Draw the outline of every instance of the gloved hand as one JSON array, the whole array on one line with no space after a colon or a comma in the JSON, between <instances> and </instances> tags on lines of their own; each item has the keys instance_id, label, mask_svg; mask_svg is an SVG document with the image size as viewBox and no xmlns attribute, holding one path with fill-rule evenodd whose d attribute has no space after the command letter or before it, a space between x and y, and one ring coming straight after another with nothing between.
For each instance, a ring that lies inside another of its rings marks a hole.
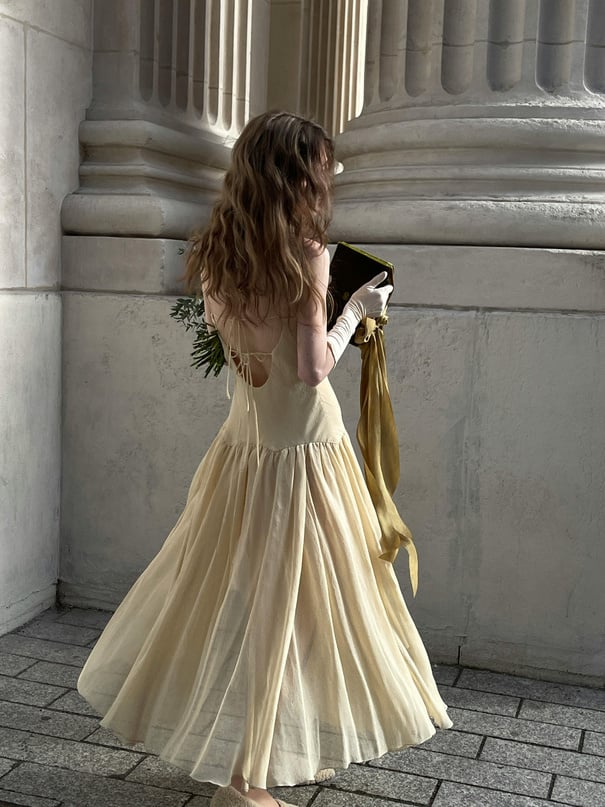
<instances>
[{"instance_id":1,"label":"gloved hand","mask_svg":"<svg viewBox=\"0 0 605 807\"><path fill-rule=\"evenodd\" d=\"M337 319L334 325L327 335L328 344L334 356L335 364L337 363L354 333L359 322L366 316L377 317L384 311L390 294L394 287L389 284L380 288L375 287L387 278L387 272L383 271L355 291L345 305L342 313Z\"/></svg>"}]
</instances>

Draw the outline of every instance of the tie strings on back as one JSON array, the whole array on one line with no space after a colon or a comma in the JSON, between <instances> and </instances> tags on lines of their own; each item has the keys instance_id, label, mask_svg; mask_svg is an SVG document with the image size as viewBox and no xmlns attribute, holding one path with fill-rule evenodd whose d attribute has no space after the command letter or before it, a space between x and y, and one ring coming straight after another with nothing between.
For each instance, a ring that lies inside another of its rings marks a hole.
<instances>
[{"instance_id":1,"label":"tie strings on back","mask_svg":"<svg viewBox=\"0 0 605 807\"><path fill-rule=\"evenodd\" d=\"M242 332L240 320L234 320L234 339L230 339L231 333L226 338L229 357L227 372L226 391L227 398L231 398L229 385L230 377L231 361L236 365L237 374L243 386L246 404L246 412L249 416L251 408L254 419L257 467L260 461L260 433L257 408L255 399L251 363L252 357L262 362L272 358L273 352L252 351L246 350L247 344L246 336ZM250 419L247 417L247 443L250 444Z\"/></svg>"}]
</instances>

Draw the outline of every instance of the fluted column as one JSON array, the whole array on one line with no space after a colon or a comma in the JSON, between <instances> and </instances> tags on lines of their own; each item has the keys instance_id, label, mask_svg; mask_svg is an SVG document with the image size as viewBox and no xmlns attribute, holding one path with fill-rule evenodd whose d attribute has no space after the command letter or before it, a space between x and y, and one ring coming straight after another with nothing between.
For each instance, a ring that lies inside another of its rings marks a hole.
<instances>
[{"instance_id":1,"label":"fluted column","mask_svg":"<svg viewBox=\"0 0 605 807\"><path fill-rule=\"evenodd\" d=\"M93 100L79 134L85 157L80 169L80 190L66 199L63 208L63 225L69 233L182 237L203 218L213 200L229 158L230 147L250 115L264 108L266 97L267 57L263 42L268 42L269 10L268 0L128 0L96 0L94 7L94 31Z\"/></svg>"},{"instance_id":2,"label":"fluted column","mask_svg":"<svg viewBox=\"0 0 605 807\"><path fill-rule=\"evenodd\" d=\"M301 111L319 122L330 132L336 134L342 131L347 121L361 111L361 88L363 84L363 68L365 25L364 3L359 0L306 0L304 5L303 50L305 56L300 85Z\"/></svg>"},{"instance_id":3,"label":"fluted column","mask_svg":"<svg viewBox=\"0 0 605 807\"><path fill-rule=\"evenodd\" d=\"M337 181L336 210L332 238L354 238L359 242L512 244L605 247L602 187L605 141L605 3L592 0L369 0L368 13L364 104L361 116L349 122L338 141L338 153L346 168Z\"/></svg>"},{"instance_id":4,"label":"fluted column","mask_svg":"<svg viewBox=\"0 0 605 807\"><path fill-rule=\"evenodd\" d=\"M333 135L340 133L348 120L361 112L362 105L367 3L363 0L272 0L271 42L269 64L268 106L274 108L286 108L310 117L319 122Z\"/></svg>"}]
</instances>

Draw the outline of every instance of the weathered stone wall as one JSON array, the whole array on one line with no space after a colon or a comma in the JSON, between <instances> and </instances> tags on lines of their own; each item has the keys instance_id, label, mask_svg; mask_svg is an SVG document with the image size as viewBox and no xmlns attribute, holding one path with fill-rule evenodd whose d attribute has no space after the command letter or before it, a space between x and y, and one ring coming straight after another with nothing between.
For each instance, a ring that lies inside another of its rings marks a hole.
<instances>
[{"instance_id":1,"label":"weathered stone wall","mask_svg":"<svg viewBox=\"0 0 605 807\"><path fill-rule=\"evenodd\" d=\"M603 624L605 593L601 580L605 561L603 526L605 522L605 252L468 247L368 245L399 267L387 331L390 384L400 440L402 476L396 500L415 537L420 559L420 585L416 599L407 598L434 658L506 671L561 677L586 676L601 682L605 663ZM350 427L354 425L358 406L356 391L358 362L353 360L335 381ZM395 564L402 587L409 591L405 558L399 556Z\"/></svg>"},{"instance_id":2,"label":"weathered stone wall","mask_svg":"<svg viewBox=\"0 0 605 807\"><path fill-rule=\"evenodd\" d=\"M91 0L64 0L60 3L13 0L0 3L0 257L0 633L11 629L54 601L59 561L61 387L61 236L60 212L64 194L78 186L79 149L78 126L90 101L91 39Z\"/></svg>"}]
</instances>

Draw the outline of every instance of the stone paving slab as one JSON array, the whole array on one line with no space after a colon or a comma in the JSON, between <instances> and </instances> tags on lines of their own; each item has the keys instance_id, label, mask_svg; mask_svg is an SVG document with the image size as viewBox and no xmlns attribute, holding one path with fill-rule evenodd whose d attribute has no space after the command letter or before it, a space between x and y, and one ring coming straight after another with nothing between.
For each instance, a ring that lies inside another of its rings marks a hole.
<instances>
[{"instance_id":1,"label":"stone paving slab","mask_svg":"<svg viewBox=\"0 0 605 807\"><path fill-rule=\"evenodd\" d=\"M38 734L33 734L22 730L0 727L0 748L4 757L18 761L38 762L38 763L108 776L128 774L143 758L142 754L105 747L97 747L81 742Z\"/></svg>"},{"instance_id":2,"label":"stone paving slab","mask_svg":"<svg viewBox=\"0 0 605 807\"><path fill-rule=\"evenodd\" d=\"M605 734L588 731L585 734L584 743L582 749L583 753L597 754L595 755L605 756Z\"/></svg>"},{"instance_id":3,"label":"stone paving slab","mask_svg":"<svg viewBox=\"0 0 605 807\"><path fill-rule=\"evenodd\" d=\"M458 686L452 687L440 686L439 690L442 697L448 707L455 707L471 709L484 712L515 717L521 702L520 698L497 694L465 689Z\"/></svg>"},{"instance_id":4,"label":"stone paving slab","mask_svg":"<svg viewBox=\"0 0 605 807\"><path fill-rule=\"evenodd\" d=\"M199 796L195 796L195 797L186 803L186 807L209 807L211 799ZM65 807L69 807L67 804Z\"/></svg>"},{"instance_id":5,"label":"stone paving slab","mask_svg":"<svg viewBox=\"0 0 605 807\"><path fill-rule=\"evenodd\" d=\"M453 708L448 711L454 724L460 731L465 731L507 739L525 741L572 750L579 750L582 733L581 729L521 719L464 709Z\"/></svg>"},{"instance_id":6,"label":"stone paving slab","mask_svg":"<svg viewBox=\"0 0 605 807\"><path fill-rule=\"evenodd\" d=\"M0 652L0 674L5 675L13 676L17 675L28 668L36 664L35 659L27 658L23 656L13 654L6 652Z\"/></svg>"},{"instance_id":7,"label":"stone paving slab","mask_svg":"<svg viewBox=\"0 0 605 807\"><path fill-rule=\"evenodd\" d=\"M32 795L26 795L12 791L5 790L0 788L0 807L4 807L5 804L14 805L22 805L25 807L58 807L62 805L61 801L53 799L49 799Z\"/></svg>"},{"instance_id":8,"label":"stone paving slab","mask_svg":"<svg viewBox=\"0 0 605 807\"><path fill-rule=\"evenodd\" d=\"M355 792L361 792L372 796L383 797L399 800L406 800L423 805L429 805L438 785L438 780L394 771L378 770L365 765L351 764L347 770L337 772L336 776L330 780L330 788Z\"/></svg>"},{"instance_id":9,"label":"stone paving slab","mask_svg":"<svg viewBox=\"0 0 605 807\"><path fill-rule=\"evenodd\" d=\"M500 791L448 782L443 782L431 807L546 807L554 802L511 794ZM565 806L559 803L559 807Z\"/></svg>"},{"instance_id":10,"label":"stone paving slab","mask_svg":"<svg viewBox=\"0 0 605 807\"><path fill-rule=\"evenodd\" d=\"M316 785L302 785L294 787L276 787L270 788L270 792L274 797L279 798L293 804L298 805L298 807L307 807L319 789ZM313 800L313 805L317 802ZM190 807L190 802L186 807Z\"/></svg>"},{"instance_id":11,"label":"stone paving slab","mask_svg":"<svg viewBox=\"0 0 605 807\"><path fill-rule=\"evenodd\" d=\"M18 655L34 658L38 660L51 661L82 667L89 654L88 650L80 646L34 638L14 633L10 633L0 637L0 653L6 652Z\"/></svg>"},{"instance_id":12,"label":"stone paving slab","mask_svg":"<svg viewBox=\"0 0 605 807\"><path fill-rule=\"evenodd\" d=\"M167 807L183 807L190 797L186 794L175 793L162 789L102 776L32 763L24 762L0 778L0 787L18 792L36 795L43 792L46 797L63 801L78 807Z\"/></svg>"},{"instance_id":13,"label":"stone paving slab","mask_svg":"<svg viewBox=\"0 0 605 807\"><path fill-rule=\"evenodd\" d=\"M576 752L550 748L524 743L491 738L487 738L481 753L480 759L554 773L577 777L597 782L605 782L605 759L597 756Z\"/></svg>"},{"instance_id":14,"label":"stone paving slab","mask_svg":"<svg viewBox=\"0 0 605 807\"><path fill-rule=\"evenodd\" d=\"M97 629L71 625L60 620L33 622L19 628L15 632L16 635L30 636L30 637L54 641L83 646L98 638L101 632Z\"/></svg>"},{"instance_id":15,"label":"stone paving slab","mask_svg":"<svg viewBox=\"0 0 605 807\"><path fill-rule=\"evenodd\" d=\"M5 676L0 676L0 700L11 701L30 705L45 706L67 691L65 688L45 683L34 682L17 678Z\"/></svg>"},{"instance_id":16,"label":"stone paving slab","mask_svg":"<svg viewBox=\"0 0 605 807\"><path fill-rule=\"evenodd\" d=\"M69 739L81 740L92 732L98 726L98 720L93 718L54 711L44 708L12 703L5 701L0 701L0 726L25 730L47 735Z\"/></svg>"},{"instance_id":17,"label":"stone paving slab","mask_svg":"<svg viewBox=\"0 0 605 807\"><path fill-rule=\"evenodd\" d=\"M438 729L435 735L423 743L421 747L426 750L452 754L474 758L477 756L482 742L482 737L477 734L467 733L451 728L452 729L442 730Z\"/></svg>"},{"instance_id":18,"label":"stone paving slab","mask_svg":"<svg viewBox=\"0 0 605 807\"><path fill-rule=\"evenodd\" d=\"M106 625L113 614L111 611L92 609L83 609L72 607L74 608L67 608L64 613L60 615L61 624L67 624L98 629L102 630Z\"/></svg>"},{"instance_id":19,"label":"stone paving slab","mask_svg":"<svg viewBox=\"0 0 605 807\"><path fill-rule=\"evenodd\" d=\"M0 777L5 774L13 768L16 763L12 760L0 757Z\"/></svg>"},{"instance_id":20,"label":"stone paving slab","mask_svg":"<svg viewBox=\"0 0 605 807\"><path fill-rule=\"evenodd\" d=\"M16 632L26 624L29 625L40 622L51 622L56 620L64 612L62 608L55 605L49 607L38 614L26 623L14 629L12 632Z\"/></svg>"},{"instance_id":21,"label":"stone paving slab","mask_svg":"<svg viewBox=\"0 0 605 807\"><path fill-rule=\"evenodd\" d=\"M437 684L442 685L452 686L460 676L461 670L462 668L456 665L444 665L434 664L432 667L434 677Z\"/></svg>"},{"instance_id":22,"label":"stone paving slab","mask_svg":"<svg viewBox=\"0 0 605 807\"><path fill-rule=\"evenodd\" d=\"M133 781L157 787L161 787L193 794L197 794L212 797L217 785L195 780L184 771L179 769L156 756L149 756L143 760L125 777L125 781Z\"/></svg>"},{"instance_id":23,"label":"stone paving slab","mask_svg":"<svg viewBox=\"0 0 605 807\"><path fill-rule=\"evenodd\" d=\"M499 764L484 760L477 760L425 751L420 748L412 748L402 752L397 752L368 763L372 766L378 766L439 779L494 788L517 794L543 798L547 797L552 778L552 774Z\"/></svg>"},{"instance_id":24,"label":"stone paving slab","mask_svg":"<svg viewBox=\"0 0 605 807\"><path fill-rule=\"evenodd\" d=\"M538 700L543 700L564 705L585 707L591 709L600 709L605 711L605 689L590 688L544 681L513 675L463 668L456 685L468 689L474 689Z\"/></svg>"},{"instance_id":25,"label":"stone paving slab","mask_svg":"<svg viewBox=\"0 0 605 807\"><path fill-rule=\"evenodd\" d=\"M76 714L91 716L102 717L80 694L77 690L70 690L56 699L50 704L50 708L60 711L64 711Z\"/></svg>"},{"instance_id":26,"label":"stone paving slab","mask_svg":"<svg viewBox=\"0 0 605 807\"><path fill-rule=\"evenodd\" d=\"M77 682L80 672L80 668L70 665L53 662L39 661L35 661L18 674L19 679L25 679L33 681L44 682L67 688L76 688ZM29 662L34 661L30 659Z\"/></svg>"},{"instance_id":27,"label":"stone paving slab","mask_svg":"<svg viewBox=\"0 0 605 807\"><path fill-rule=\"evenodd\" d=\"M368 796L361 794L341 793L328 789L322 788L318 796L313 802L313 807L394 807L394 801ZM396 802L400 804L412 804L409 802Z\"/></svg>"},{"instance_id":28,"label":"stone paving slab","mask_svg":"<svg viewBox=\"0 0 605 807\"><path fill-rule=\"evenodd\" d=\"M85 738L85 742L88 742L94 744L106 745L119 748L145 751L144 746L141 742L134 745L129 744L120 740L112 731L104 727L98 727L95 731Z\"/></svg>"},{"instance_id":29,"label":"stone paving slab","mask_svg":"<svg viewBox=\"0 0 605 807\"><path fill-rule=\"evenodd\" d=\"M605 712L600 711L554 704L538 701L524 700L519 713L519 717L530 720L536 720L591 730L601 733L605 733Z\"/></svg>"},{"instance_id":30,"label":"stone paving slab","mask_svg":"<svg viewBox=\"0 0 605 807\"><path fill-rule=\"evenodd\" d=\"M555 783L552 794L552 799L558 803L562 802L577 807L603 807L605 804L605 785L598 783L586 782L579 779L561 776L555 777Z\"/></svg>"}]
</instances>

